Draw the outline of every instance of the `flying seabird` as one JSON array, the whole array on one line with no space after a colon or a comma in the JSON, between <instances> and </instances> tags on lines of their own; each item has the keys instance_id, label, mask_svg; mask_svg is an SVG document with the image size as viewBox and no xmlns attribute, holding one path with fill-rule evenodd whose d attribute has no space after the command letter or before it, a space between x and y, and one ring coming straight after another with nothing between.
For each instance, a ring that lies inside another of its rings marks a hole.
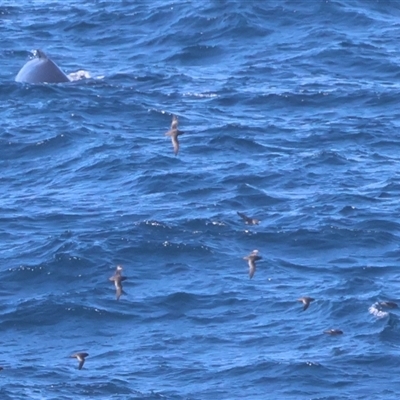
<instances>
[{"instance_id":1,"label":"flying seabird","mask_svg":"<svg viewBox=\"0 0 400 400\"><path fill-rule=\"evenodd\" d=\"M392 308L397 308L398 306L395 302L389 301L381 301L383 302L379 302L378 304L383 307Z\"/></svg>"},{"instance_id":2,"label":"flying seabird","mask_svg":"<svg viewBox=\"0 0 400 400\"><path fill-rule=\"evenodd\" d=\"M70 356L72 358L77 358L77 359L79 362L78 369L81 370L84 364L85 360L85 358L89 355L88 353L80 352L78 353L76 353Z\"/></svg>"},{"instance_id":3,"label":"flying seabird","mask_svg":"<svg viewBox=\"0 0 400 400\"><path fill-rule=\"evenodd\" d=\"M244 220L245 224L252 225L258 225L260 221L258 219L252 218L251 218L240 212L237 212L238 215Z\"/></svg>"},{"instance_id":4,"label":"flying seabird","mask_svg":"<svg viewBox=\"0 0 400 400\"><path fill-rule=\"evenodd\" d=\"M115 273L112 277L109 278L110 281L113 281L116 289L116 298L118 301L120 297L123 292L122 287L122 281L126 280L127 278L121 275L122 269L123 269L119 264L116 268Z\"/></svg>"},{"instance_id":5,"label":"flying seabird","mask_svg":"<svg viewBox=\"0 0 400 400\"><path fill-rule=\"evenodd\" d=\"M171 126L169 131L164 134L169 137L170 135L174 150L174 154L177 155L179 150L179 145L178 136L185 133L179 130L178 129L178 119L176 115L173 115L172 120Z\"/></svg>"},{"instance_id":6,"label":"flying seabird","mask_svg":"<svg viewBox=\"0 0 400 400\"><path fill-rule=\"evenodd\" d=\"M297 300L298 301L302 302L304 304L303 311L305 311L309 306L312 301L314 301L314 298L309 297L305 296L306 297L302 297Z\"/></svg>"},{"instance_id":7,"label":"flying seabird","mask_svg":"<svg viewBox=\"0 0 400 400\"><path fill-rule=\"evenodd\" d=\"M258 255L258 250L253 250L248 256L244 257L243 258L243 259L248 261L249 269L249 275L250 279L252 278L255 272L256 268L255 260L256 261L257 261L263 258L262 257Z\"/></svg>"},{"instance_id":8,"label":"flying seabird","mask_svg":"<svg viewBox=\"0 0 400 400\"><path fill-rule=\"evenodd\" d=\"M327 329L329 330L325 330L324 333L332 335L338 335L343 334L343 331L339 329Z\"/></svg>"}]
</instances>

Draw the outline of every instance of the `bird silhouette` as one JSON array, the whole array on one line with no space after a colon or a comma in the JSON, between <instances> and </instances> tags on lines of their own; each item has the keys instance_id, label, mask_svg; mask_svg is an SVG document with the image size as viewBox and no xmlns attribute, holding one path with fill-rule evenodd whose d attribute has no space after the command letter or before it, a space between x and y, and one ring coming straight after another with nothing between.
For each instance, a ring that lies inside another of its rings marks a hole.
<instances>
[{"instance_id":1,"label":"bird silhouette","mask_svg":"<svg viewBox=\"0 0 400 400\"><path fill-rule=\"evenodd\" d=\"M172 143L174 151L174 154L177 155L179 151L179 143L178 136L185 133L179 130L178 129L178 120L177 116L173 115L172 120L171 126L169 131L165 133L166 136L170 136L171 138Z\"/></svg>"},{"instance_id":2,"label":"bird silhouette","mask_svg":"<svg viewBox=\"0 0 400 400\"><path fill-rule=\"evenodd\" d=\"M314 301L314 299L310 297L304 296L306 297L302 297L297 300L298 301L302 302L304 304L303 311L305 311L309 306L312 301Z\"/></svg>"},{"instance_id":3,"label":"bird silhouette","mask_svg":"<svg viewBox=\"0 0 400 400\"><path fill-rule=\"evenodd\" d=\"M249 275L250 279L253 277L256 270L256 264L255 262L261 259L262 259L262 257L258 255L258 250L253 250L248 256L244 257L243 258L243 259L248 261L249 269Z\"/></svg>"},{"instance_id":4,"label":"bird silhouette","mask_svg":"<svg viewBox=\"0 0 400 400\"><path fill-rule=\"evenodd\" d=\"M252 225L258 225L260 221L258 219L252 218L251 218L247 216L243 213L239 212L236 213L244 220L245 224Z\"/></svg>"},{"instance_id":5,"label":"bird silhouette","mask_svg":"<svg viewBox=\"0 0 400 400\"><path fill-rule=\"evenodd\" d=\"M111 281L113 281L116 289L116 298L118 301L123 292L122 283L122 281L126 280L128 278L121 275L123 268L119 265L118 265L113 276L108 279Z\"/></svg>"},{"instance_id":6,"label":"bird silhouette","mask_svg":"<svg viewBox=\"0 0 400 400\"><path fill-rule=\"evenodd\" d=\"M90 354L83 352L78 352L80 353L76 353L70 356L72 358L77 358L77 359L79 362L78 369L81 370L85 362L85 358Z\"/></svg>"}]
</instances>

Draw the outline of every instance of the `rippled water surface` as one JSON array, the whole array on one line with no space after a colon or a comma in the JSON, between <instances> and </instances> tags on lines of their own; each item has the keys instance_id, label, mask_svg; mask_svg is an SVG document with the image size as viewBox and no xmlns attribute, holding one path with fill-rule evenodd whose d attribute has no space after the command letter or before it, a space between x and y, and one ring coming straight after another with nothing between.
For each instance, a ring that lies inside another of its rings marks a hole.
<instances>
[{"instance_id":1,"label":"rippled water surface","mask_svg":"<svg viewBox=\"0 0 400 400\"><path fill-rule=\"evenodd\" d=\"M379 306L379 302L399 299L400 217L400 115L398 98L400 90L400 3L393 1L203 1L21 1L3 1L0 5L2 47L0 51L0 255L1 399L67 400L78 399L398 399L400 364L399 309ZM20 84L13 79L36 48L40 48L68 74L83 70L92 78L64 84ZM168 131L173 113L179 117L180 151L175 157ZM118 302L110 278L117 264L123 265L124 292ZM251 281L245 256L256 248L262 258ZM79 351L90 353L82 370L70 355ZM246 225L237 214L237 210L261 221L259 225ZM315 299L305 312L297 299L304 295ZM327 329L341 329L344 334L335 336L324 334Z\"/></svg>"}]
</instances>

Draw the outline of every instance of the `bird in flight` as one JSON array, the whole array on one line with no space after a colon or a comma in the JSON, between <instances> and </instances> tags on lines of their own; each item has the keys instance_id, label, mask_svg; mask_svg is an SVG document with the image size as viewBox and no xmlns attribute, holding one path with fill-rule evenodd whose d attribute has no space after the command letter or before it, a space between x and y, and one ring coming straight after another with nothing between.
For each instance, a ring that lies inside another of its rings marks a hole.
<instances>
[{"instance_id":1,"label":"bird in flight","mask_svg":"<svg viewBox=\"0 0 400 400\"><path fill-rule=\"evenodd\" d=\"M176 115L173 115L172 120L171 126L169 131L165 133L165 136L170 136L171 138L172 143L174 151L174 154L177 155L179 151L179 145L178 136L185 133L179 130L178 129L178 119Z\"/></svg>"},{"instance_id":2,"label":"bird in flight","mask_svg":"<svg viewBox=\"0 0 400 400\"><path fill-rule=\"evenodd\" d=\"M261 259L262 259L262 257L258 255L258 250L253 250L248 256L244 257L243 258L243 259L248 261L249 269L249 275L250 279L253 277L256 269L256 265L255 262Z\"/></svg>"},{"instance_id":3,"label":"bird in flight","mask_svg":"<svg viewBox=\"0 0 400 400\"><path fill-rule=\"evenodd\" d=\"M247 216L243 213L239 212L236 213L244 220L245 224L252 225L258 225L260 221L258 219L252 218L251 218Z\"/></svg>"},{"instance_id":4,"label":"bird in flight","mask_svg":"<svg viewBox=\"0 0 400 400\"><path fill-rule=\"evenodd\" d=\"M79 362L78 369L81 370L84 364L85 360L85 358L90 354L83 352L78 352L80 353L76 353L72 355L71 354L71 358L77 358L77 359Z\"/></svg>"},{"instance_id":5,"label":"bird in flight","mask_svg":"<svg viewBox=\"0 0 400 400\"><path fill-rule=\"evenodd\" d=\"M304 312L309 306L312 301L314 301L314 298L309 297L305 296L306 297L302 297L297 300L298 301L302 302L304 306L303 309Z\"/></svg>"},{"instance_id":6,"label":"bird in flight","mask_svg":"<svg viewBox=\"0 0 400 400\"><path fill-rule=\"evenodd\" d=\"M126 280L128 278L121 275L122 271L123 268L119 265L116 268L115 273L113 276L108 279L111 281L113 281L116 289L116 298L118 301L123 292L122 283L122 281Z\"/></svg>"}]
</instances>

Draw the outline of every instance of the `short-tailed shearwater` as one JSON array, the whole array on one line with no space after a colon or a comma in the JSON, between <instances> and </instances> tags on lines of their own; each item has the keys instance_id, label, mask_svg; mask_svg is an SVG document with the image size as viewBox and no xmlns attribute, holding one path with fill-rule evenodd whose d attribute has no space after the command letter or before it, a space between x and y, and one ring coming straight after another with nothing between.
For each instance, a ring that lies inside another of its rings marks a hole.
<instances>
[{"instance_id":1,"label":"short-tailed shearwater","mask_svg":"<svg viewBox=\"0 0 400 400\"><path fill-rule=\"evenodd\" d=\"M255 261L262 259L262 257L258 255L258 250L253 250L248 256L244 257L243 258L243 259L248 261L249 269L249 275L250 279L253 277L256 269L256 266Z\"/></svg>"},{"instance_id":2,"label":"short-tailed shearwater","mask_svg":"<svg viewBox=\"0 0 400 400\"><path fill-rule=\"evenodd\" d=\"M178 136L185 133L179 130L178 129L178 120L177 116L173 115L172 120L171 126L169 131L164 134L169 137L170 135L174 150L174 154L177 155L179 151L179 145Z\"/></svg>"},{"instance_id":3,"label":"short-tailed shearwater","mask_svg":"<svg viewBox=\"0 0 400 400\"><path fill-rule=\"evenodd\" d=\"M312 301L314 301L314 298L309 297L305 296L306 297L302 297L297 300L298 301L302 302L304 304L303 311L305 311L309 306Z\"/></svg>"},{"instance_id":4,"label":"short-tailed shearwater","mask_svg":"<svg viewBox=\"0 0 400 400\"><path fill-rule=\"evenodd\" d=\"M243 213L239 212L236 213L244 220L245 224L251 225L255 225L259 224L260 221L258 219L252 218L251 218L247 216Z\"/></svg>"},{"instance_id":5,"label":"short-tailed shearwater","mask_svg":"<svg viewBox=\"0 0 400 400\"><path fill-rule=\"evenodd\" d=\"M392 308L397 308L398 306L395 302L389 301L381 301L383 302L379 302L378 304L383 307Z\"/></svg>"},{"instance_id":6,"label":"short-tailed shearwater","mask_svg":"<svg viewBox=\"0 0 400 400\"><path fill-rule=\"evenodd\" d=\"M343 334L343 331L339 329L327 329L329 330L325 330L324 333L332 335L338 335Z\"/></svg>"},{"instance_id":7,"label":"short-tailed shearwater","mask_svg":"<svg viewBox=\"0 0 400 400\"><path fill-rule=\"evenodd\" d=\"M108 279L111 281L113 281L116 289L116 298L118 301L120 297L123 292L122 287L122 281L126 280L127 278L121 275L122 271L123 268L119 265L116 267L115 274L111 277Z\"/></svg>"},{"instance_id":8,"label":"short-tailed shearwater","mask_svg":"<svg viewBox=\"0 0 400 400\"><path fill-rule=\"evenodd\" d=\"M70 356L72 358L77 358L77 359L79 362L78 369L81 370L84 364L85 360L85 358L90 354L83 352L78 352L80 353L76 353Z\"/></svg>"}]
</instances>

